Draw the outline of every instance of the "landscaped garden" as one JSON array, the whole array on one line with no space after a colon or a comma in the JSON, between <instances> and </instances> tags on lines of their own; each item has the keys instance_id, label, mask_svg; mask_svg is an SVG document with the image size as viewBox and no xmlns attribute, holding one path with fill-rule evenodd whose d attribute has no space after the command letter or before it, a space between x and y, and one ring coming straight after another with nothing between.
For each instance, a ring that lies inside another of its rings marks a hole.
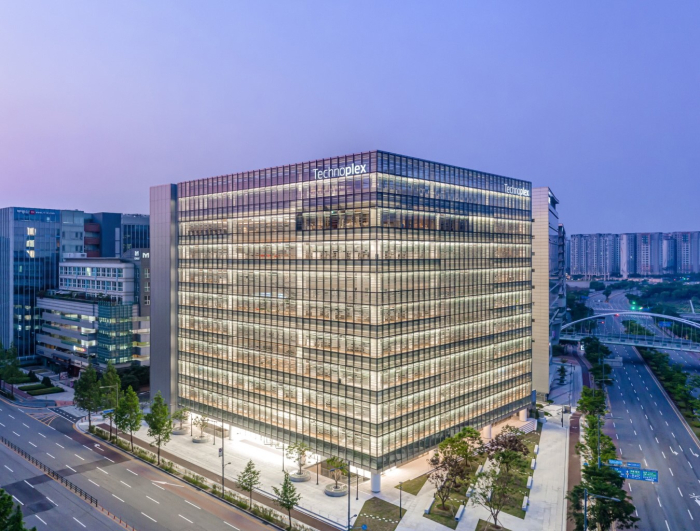
<instances>
[{"instance_id":1,"label":"landscaped garden","mask_svg":"<svg viewBox=\"0 0 700 531\"><path fill-rule=\"evenodd\" d=\"M360 528L364 525L367 525L367 529L373 531L394 531L397 527L401 518L407 510L403 508L400 516L398 506L375 497L373 497L365 502L359 515L352 528Z\"/></svg>"}]
</instances>

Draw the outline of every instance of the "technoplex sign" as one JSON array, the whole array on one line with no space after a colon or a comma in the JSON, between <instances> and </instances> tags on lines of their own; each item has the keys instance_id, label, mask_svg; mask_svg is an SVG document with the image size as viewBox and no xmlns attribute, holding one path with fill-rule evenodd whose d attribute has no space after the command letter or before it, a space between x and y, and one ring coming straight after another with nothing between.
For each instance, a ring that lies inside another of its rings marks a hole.
<instances>
[{"instance_id":1,"label":"technoplex sign","mask_svg":"<svg viewBox=\"0 0 700 531\"><path fill-rule=\"evenodd\" d=\"M357 175L367 173L367 164L355 164L344 167L324 170L313 169L315 179L317 180L335 177L348 176Z\"/></svg>"},{"instance_id":2,"label":"technoplex sign","mask_svg":"<svg viewBox=\"0 0 700 531\"><path fill-rule=\"evenodd\" d=\"M509 194L522 196L529 197L531 192L527 189L523 188L517 188L513 186L505 185L505 192Z\"/></svg>"}]
</instances>

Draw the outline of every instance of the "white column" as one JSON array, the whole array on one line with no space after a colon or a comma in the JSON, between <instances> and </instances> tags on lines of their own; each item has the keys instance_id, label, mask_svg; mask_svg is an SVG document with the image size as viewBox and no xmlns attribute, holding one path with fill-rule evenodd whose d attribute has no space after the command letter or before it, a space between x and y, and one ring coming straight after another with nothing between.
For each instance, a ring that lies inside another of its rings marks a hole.
<instances>
[{"instance_id":1,"label":"white column","mask_svg":"<svg viewBox=\"0 0 700 531\"><path fill-rule=\"evenodd\" d=\"M482 437L485 439L491 439L492 437L492 426L493 425L489 424L482 428Z\"/></svg>"},{"instance_id":2,"label":"white column","mask_svg":"<svg viewBox=\"0 0 700 531\"><path fill-rule=\"evenodd\" d=\"M233 440L233 426L231 425L229 425L229 440Z\"/></svg>"},{"instance_id":3,"label":"white column","mask_svg":"<svg viewBox=\"0 0 700 531\"><path fill-rule=\"evenodd\" d=\"M381 490L381 475L380 473L372 472L371 475L371 491L374 493L379 493Z\"/></svg>"},{"instance_id":4,"label":"white column","mask_svg":"<svg viewBox=\"0 0 700 531\"><path fill-rule=\"evenodd\" d=\"M527 421L527 408L523 408L523 409L519 411L519 420L524 422Z\"/></svg>"}]
</instances>

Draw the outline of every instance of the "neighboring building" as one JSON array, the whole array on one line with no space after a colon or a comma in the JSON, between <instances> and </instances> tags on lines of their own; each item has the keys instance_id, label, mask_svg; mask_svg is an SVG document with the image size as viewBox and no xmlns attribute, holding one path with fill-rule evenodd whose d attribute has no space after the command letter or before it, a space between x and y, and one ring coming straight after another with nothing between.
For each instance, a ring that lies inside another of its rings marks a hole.
<instances>
[{"instance_id":1,"label":"neighboring building","mask_svg":"<svg viewBox=\"0 0 700 531\"><path fill-rule=\"evenodd\" d=\"M627 278L631 275L635 275L637 270L636 265L636 234L633 233L619 234L620 274L622 278Z\"/></svg>"},{"instance_id":2,"label":"neighboring building","mask_svg":"<svg viewBox=\"0 0 700 531\"><path fill-rule=\"evenodd\" d=\"M671 235L664 235L662 241L662 265L661 269L663 274L672 274L676 273L676 239Z\"/></svg>"},{"instance_id":3,"label":"neighboring building","mask_svg":"<svg viewBox=\"0 0 700 531\"><path fill-rule=\"evenodd\" d=\"M112 213L94 213L86 215L84 228L85 236L85 246L88 257L122 257L129 249L149 248L150 244L149 215Z\"/></svg>"},{"instance_id":4,"label":"neighboring building","mask_svg":"<svg viewBox=\"0 0 700 531\"><path fill-rule=\"evenodd\" d=\"M676 273L683 274L696 273L700 273L700 232L696 231L692 232L675 232L668 235L675 239L676 244L675 246L676 252Z\"/></svg>"},{"instance_id":5,"label":"neighboring building","mask_svg":"<svg viewBox=\"0 0 700 531\"><path fill-rule=\"evenodd\" d=\"M571 236L571 275L581 275L589 278L596 277L608 278L619 274L620 265L618 234L580 234Z\"/></svg>"},{"instance_id":6,"label":"neighboring building","mask_svg":"<svg viewBox=\"0 0 700 531\"><path fill-rule=\"evenodd\" d=\"M637 267L636 273L642 276L652 276L662 274L662 233L637 233L636 241L637 245L636 251Z\"/></svg>"},{"instance_id":7,"label":"neighboring building","mask_svg":"<svg viewBox=\"0 0 700 531\"><path fill-rule=\"evenodd\" d=\"M103 370L110 360L118 366L130 365L134 362L145 363L149 362L149 319L140 313L138 270L142 269L140 260L111 258L67 259L61 263L59 269L59 289L42 292L37 299L37 306L41 313L41 329L36 336L37 345L36 350L54 369L67 371L74 375L91 362Z\"/></svg>"},{"instance_id":8,"label":"neighboring building","mask_svg":"<svg viewBox=\"0 0 700 531\"><path fill-rule=\"evenodd\" d=\"M161 391L167 403L185 405L196 412L221 419L255 435L286 443L304 440L315 453L348 459L352 466L372 473L372 491L380 491L380 472L420 456L465 425L483 427L527 408L532 402L531 300L532 242L531 183L383 152L376 151L151 188L152 391Z\"/></svg>"},{"instance_id":9,"label":"neighboring building","mask_svg":"<svg viewBox=\"0 0 700 531\"><path fill-rule=\"evenodd\" d=\"M533 188L532 202L533 220L533 254L532 265L533 303L532 310L533 324L532 329L533 387L539 399L546 400L550 390L550 371L551 345L558 343L560 329L566 310L566 293L564 247L566 239L564 228L559 222L559 215L557 211L558 200L548 187Z\"/></svg>"},{"instance_id":10,"label":"neighboring building","mask_svg":"<svg viewBox=\"0 0 700 531\"><path fill-rule=\"evenodd\" d=\"M82 211L8 207L0 209L0 341L3 346L15 345L20 358L35 356L35 335L40 326L39 316L40 312L36 306L36 297L39 292L58 287L58 264L62 258L84 256L83 241L83 225L84 215Z\"/></svg>"}]
</instances>

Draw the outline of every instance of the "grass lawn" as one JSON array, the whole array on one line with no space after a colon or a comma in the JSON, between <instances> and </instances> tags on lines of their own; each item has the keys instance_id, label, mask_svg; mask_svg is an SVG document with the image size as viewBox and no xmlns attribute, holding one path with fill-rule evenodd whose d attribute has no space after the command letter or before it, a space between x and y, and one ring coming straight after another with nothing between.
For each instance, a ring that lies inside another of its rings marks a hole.
<instances>
[{"instance_id":1,"label":"grass lawn","mask_svg":"<svg viewBox=\"0 0 700 531\"><path fill-rule=\"evenodd\" d=\"M490 523L480 519L475 530L476 531L490 531L494 530L507 531L510 531L503 527L496 528L493 523Z\"/></svg>"},{"instance_id":2,"label":"grass lawn","mask_svg":"<svg viewBox=\"0 0 700 531\"><path fill-rule=\"evenodd\" d=\"M399 521L399 507L395 505L375 497L373 497L365 502L359 515L353 526L355 528L359 528L365 523L368 529L374 531L393 531L397 528ZM405 515L406 509L402 509L401 516Z\"/></svg>"},{"instance_id":3,"label":"grass lawn","mask_svg":"<svg viewBox=\"0 0 700 531\"><path fill-rule=\"evenodd\" d=\"M527 489L527 481L528 477L533 472L528 466L523 473L519 475L517 494L503 507L502 511L513 516L524 519L526 513L522 509L523 496L529 496L529 489ZM542 428L542 424L537 422L537 430L525 435L523 440L530 451L529 455L525 457L528 462L535 457L534 450L535 445L539 445Z\"/></svg>"},{"instance_id":4,"label":"grass lawn","mask_svg":"<svg viewBox=\"0 0 700 531\"><path fill-rule=\"evenodd\" d=\"M402 486L404 492L414 495L417 495L428 479L428 474L424 474L420 476L409 480L404 482ZM400 488L396 484L395 488Z\"/></svg>"},{"instance_id":5,"label":"grass lawn","mask_svg":"<svg viewBox=\"0 0 700 531\"><path fill-rule=\"evenodd\" d=\"M440 500L436 498L432 506L429 514L423 514L424 517L453 529L456 529L458 523L454 517L460 505L468 505L468 499L461 494L453 493L446 504L447 510L442 510Z\"/></svg>"}]
</instances>

